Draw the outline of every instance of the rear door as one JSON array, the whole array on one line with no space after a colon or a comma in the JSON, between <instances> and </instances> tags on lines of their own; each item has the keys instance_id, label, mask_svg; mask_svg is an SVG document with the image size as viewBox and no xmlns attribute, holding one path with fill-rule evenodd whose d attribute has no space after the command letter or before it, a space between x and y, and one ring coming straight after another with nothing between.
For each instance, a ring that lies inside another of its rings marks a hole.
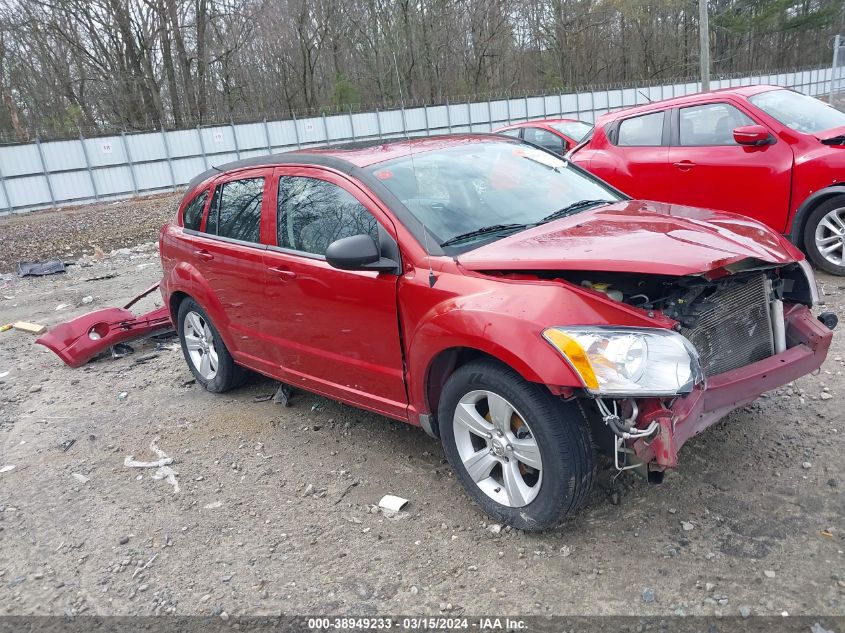
<instances>
[{"instance_id":1,"label":"rear door","mask_svg":"<svg viewBox=\"0 0 845 633\"><path fill-rule=\"evenodd\" d=\"M192 233L191 246L186 258L198 274L195 282L197 299L209 314L236 360L251 364L262 355L264 347L260 331L261 306L264 299L264 285L265 277L263 257L264 246L261 241L262 217L268 207L265 189L268 185L272 171L267 168L241 171L221 177L215 182L210 204L198 230Z\"/></svg>"},{"instance_id":2,"label":"rear door","mask_svg":"<svg viewBox=\"0 0 845 633\"><path fill-rule=\"evenodd\" d=\"M273 190L275 245L264 252L264 261L267 277L262 326L272 342L270 349L290 384L299 385L335 398L397 417L406 417L407 402L396 299L398 276L386 273L337 270L325 261L325 249L335 240L357 234L369 235L378 242L383 234L395 239L395 231L389 218L360 187L337 173L314 167L289 166L275 169Z\"/></svg>"},{"instance_id":3,"label":"rear door","mask_svg":"<svg viewBox=\"0 0 845 633\"><path fill-rule=\"evenodd\" d=\"M673 201L693 206L733 212L752 217L781 232L785 232L789 207L790 183L793 154L788 145L773 134L774 144L759 146L741 146L734 141L732 132L735 127L762 123L732 104L722 101L692 105L675 110L669 161L672 166Z\"/></svg>"},{"instance_id":4,"label":"rear door","mask_svg":"<svg viewBox=\"0 0 845 633\"><path fill-rule=\"evenodd\" d=\"M617 168L609 182L627 194L635 198L648 200L667 201L671 193L671 187L668 154L669 119L665 110L622 119L615 124L607 137L614 147L608 149L620 158Z\"/></svg>"}]
</instances>

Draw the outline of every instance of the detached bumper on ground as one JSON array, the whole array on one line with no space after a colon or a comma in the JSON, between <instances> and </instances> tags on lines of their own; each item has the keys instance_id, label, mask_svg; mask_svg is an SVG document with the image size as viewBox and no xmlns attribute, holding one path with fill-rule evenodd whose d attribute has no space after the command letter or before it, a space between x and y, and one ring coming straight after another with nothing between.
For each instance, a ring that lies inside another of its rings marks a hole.
<instances>
[{"instance_id":1,"label":"detached bumper on ground","mask_svg":"<svg viewBox=\"0 0 845 633\"><path fill-rule=\"evenodd\" d=\"M35 341L53 351L70 367L80 367L97 355L115 344L149 335L161 330L172 328L170 315L166 306L137 316L128 309L138 301L158 289L160 284L156 283L121 308L107 308L89 313L55 326Z\"/></svg>"},{"instance_id":2,"label":"detached bumper on ground","mask_svg":"<svg viewBox=\"0 0 845 633\"><path fill-rule=\"evenodd\" d=\"M658 470L677 466L678 452L685 442L706 429L734 410L752 402L765 392L774 389L819 369L826 358L833 333L813 316L806 306L792 305L785 313L787 344L786 351L760 361L708 378L705 386L697 388L686 397L678 398L668 407L663 407L660 401L649 399L641 403L638 426L645 427L653 421L659 422L660 430L652 439L635 441L632 446L638 458L647 463L653 462Z\"/></svg>"}]
</instances>

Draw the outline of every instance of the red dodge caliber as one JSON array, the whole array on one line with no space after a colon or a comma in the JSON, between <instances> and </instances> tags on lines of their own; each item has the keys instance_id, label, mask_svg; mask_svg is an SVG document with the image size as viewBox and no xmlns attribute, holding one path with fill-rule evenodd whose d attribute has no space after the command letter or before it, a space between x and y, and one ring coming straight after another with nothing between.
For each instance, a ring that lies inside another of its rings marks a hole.
<instances>
[{"instance_id":1,"label":"red dodge caliber","mask_svg":"<svg viewBox=\"0 0 845 633\"><path fill-rule=\"evenodd\" d=\"M421 427L442 441L446 456L471 497L495 519L529 531L554 527L585 502L595 476L595 450L608 450L618 469L636 468L654 476L677 464L678 450L690 438L764 392L820 368L833 333L811 314L817 291L812 271L801 253L776 232L755 221L692 208L634 201L552 153L501 135L466 135L302 151L239 161L202 174L191 183L174 221L161 232L162 291L180 336L185 358L199 385L216 393L238 386L247 370Z\"/></svg>"}]
</instances>

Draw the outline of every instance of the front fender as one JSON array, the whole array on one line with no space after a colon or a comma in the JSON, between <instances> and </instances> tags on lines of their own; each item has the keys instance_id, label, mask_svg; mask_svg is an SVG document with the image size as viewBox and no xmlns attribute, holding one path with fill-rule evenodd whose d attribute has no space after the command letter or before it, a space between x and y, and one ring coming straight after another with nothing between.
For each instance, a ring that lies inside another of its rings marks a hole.
<instances>
[{"instance_id":1,"label":"front fender","mask_svg":"<svg viewBox=\"0 0 845 633\"><path fill-rule=\"evenodd\" d=\"M484 276L474 277L468 275L458 279L461 286L474 285L478 291L472 294L451 294L436 304L415 320L415 326L407 336L408 389L411 408L422 413L428 412L427 392L429 376L433 364L441 353L456 348L468 348L482 352L499 360L517 371L525 380L546 385L556 390L582 387L580 379L560 354L542 336L543 330L551 326L580 325L608 325L654 327L671 327L672 321L661 317L651 318L645 312L614 301L598 293L561 281L526 281L496 280ZM404 300L413 293L426 291L416 286L400 289Z\"/></svg>"},{"instance_id":2,"label":"front fender","mask_svg":"<svg viewBox=\"0 0 845 633\"><path fill-rule=\"evenodd\" d=\"M845 185L838 184L832 186L826 187L813 193L804 200L797 210L790 225L790 231L788 237L793 244L803 249L803 231L807 218L817 204L832 196L839 195L845 195Z\"/></svg>"}]
</instances>

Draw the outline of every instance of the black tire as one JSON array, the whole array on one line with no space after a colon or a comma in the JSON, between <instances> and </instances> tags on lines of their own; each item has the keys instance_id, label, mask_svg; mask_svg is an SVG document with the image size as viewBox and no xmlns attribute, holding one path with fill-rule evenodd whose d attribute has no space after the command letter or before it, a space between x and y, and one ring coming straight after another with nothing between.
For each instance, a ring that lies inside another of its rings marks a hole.
<instances>
[{"instance_id":1,"label":"black tire","mask_svg":"<svg viewBox=\"0 0 845 633\"><path fill-rule=\"evenodd\" d=\"M186 298L179 304L177 323L177 329L184 357L197 383L209 392L221 393L239 386L244 382L247 376L247 371L235 363L217 329L204 310L197 302L190 298ZM186 341L185 328L185 322L187 315L192 312L198 314L208 326L212 333L214 344L218 359L216 374L209 381L200 373L191 358Z\"/></svg>"},{"instance_id":2,"label":"black tire","mask_svg":"<svg viewBox=\"0 0 845 633\"><path fill-rule=\"evenodd\" d=\"M816 239L816 231L824 217L829 213L837 209L845 209L845 195L838 195L826 200L817 206L810 214L806 222L803 233L803 242L805 251L813 264L818 268L834 275L845 276L845 265L838 265L828 260L820 251Z\"/></svg>"},{"instance_id":3,"label":"black tire","mask_svg":"<svg viewBox=\"0 0 845 633\"><path fill-rule=\"evenodd\" d=\"M440 434L446 456L468 494L482 510L498 521L526 531L541 531L557 527L585 504L595 480L596 460L588 424L578 402L566 402L552 395L544 386L526 381L514 370L493 360L472 361L455 371L446 382L440 401L438 414ZM454 419L456 409L462 398L476 391L488 391L505 399L526 422L537 445L542 461L541 479L536 483L541 487L531 502L518 508L497 502L475 483L464 464L455 438Z\"/></svg>"}]
</instances>

